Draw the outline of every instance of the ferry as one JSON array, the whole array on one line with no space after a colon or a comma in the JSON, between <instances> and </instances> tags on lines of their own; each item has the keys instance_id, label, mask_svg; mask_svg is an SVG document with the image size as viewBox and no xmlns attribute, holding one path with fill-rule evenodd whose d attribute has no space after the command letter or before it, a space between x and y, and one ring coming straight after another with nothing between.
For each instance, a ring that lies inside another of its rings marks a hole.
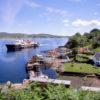
<instances>
[{"instance_id":1,"label":"ferry","mask_svg":"<svg viewBox=\"0 0 100 100\"><path fill-rule=\"evenodd\" d=\"M8 51L15 51L23 49L28 48L34 47L35 48L39 46L39 43L28 40L18 40L18 42L17 40L15 44L6 44L7 50Z\"/></svg>"}]
</instances>

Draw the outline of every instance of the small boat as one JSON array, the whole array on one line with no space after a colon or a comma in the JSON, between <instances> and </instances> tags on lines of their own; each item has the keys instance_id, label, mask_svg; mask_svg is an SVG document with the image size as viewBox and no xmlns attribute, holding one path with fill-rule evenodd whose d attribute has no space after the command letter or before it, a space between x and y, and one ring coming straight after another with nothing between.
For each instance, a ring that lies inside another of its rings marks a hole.
<instances>
[{"instance_id":1,"label":"small boat","mask_svg":"<svg viewBox=\"0 0 100 100\"><path fill-rule=\"evenodd\" d=\"M39 43L33 42L29 40L25 41L27 40L20 40L18 41L14 44L6 44L7 50L8 51L16 51L26 48L30 48L34 47L35 48L39 46Z\"/></svg>"}]
</instances>

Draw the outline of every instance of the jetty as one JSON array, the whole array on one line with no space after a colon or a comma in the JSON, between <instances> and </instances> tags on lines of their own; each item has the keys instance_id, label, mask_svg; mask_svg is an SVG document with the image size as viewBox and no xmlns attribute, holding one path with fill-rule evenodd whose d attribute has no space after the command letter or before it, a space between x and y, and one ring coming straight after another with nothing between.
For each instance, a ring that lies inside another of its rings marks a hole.
<instances>
[{"instance_id":1,"label":"jetty","mask_svg":"<svg viewBox=\"0 0 100 100\"><path fill-rule=\"evenodd\" d=\"M58 84L62 84L66 86L70 86L71 85L71 81L67 80L63 80L51 79L44 78L38 77L34 77L29 80L42 83L47 83L56 84L60 85Z\"/></svg>"},{"instance_id":2,"label":"jetty","mask_svg":"<svg viewBox=\"0 0 100 100\"><path fill-rule=\"evenodd\" d=\"M69 87L71 85L71 81L67 80L62 80L54 79L50 79L46 74L45 76L42 72L41 74L40 68L42 67L49 66L52 68L51 64L52 66L52 61L56 60L55 59L51 57L44 57L41 55L36 55L32 57L28 62L26 68L28 72L29 80L32 81L36 82L45 83L58 84L56 85L62 84Z\"/></svg>"},{"instance_id":3,"label":"jetty","mask_svg":"<svg viewBox=\"0 0 100 100\"><path fill-rule=\"evenodd\" d=\"M89 91L100 92L100 87L94 87L82 86L81 88L82 90Z\"/></svg>"},{"instance_id":4,"label":"jetty","mask_svg":"<svg viewBox=\"0 0 100 100\"><path fill-rule=\"evenodd\" d=\"M29 79L33 77L36 77L41 76L42 72L41 74L40 68L42 67L45 67L46 66L46 62L43 60L43 56L41 55L36 55L32 57L27 63L26 70L27 70ZM45 74L44 77L47 77ZM43 78L43 75L42 76Z\"/></svg>"}]
</instances>

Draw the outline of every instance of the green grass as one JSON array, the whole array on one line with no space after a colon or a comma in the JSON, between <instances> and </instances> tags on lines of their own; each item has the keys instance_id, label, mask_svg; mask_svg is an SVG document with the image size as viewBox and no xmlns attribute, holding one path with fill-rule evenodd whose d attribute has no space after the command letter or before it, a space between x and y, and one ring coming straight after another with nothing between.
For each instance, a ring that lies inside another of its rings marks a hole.
<instances>
[{"instance_id":1,"label":"green grass","mask_svg":"<svg viewBox=\"0 0 100 100\"><path fill-rule=\"evenodd\" d=\"M93 50L95 52L100 52L100 47Z\"/></svg>"},{"instance_id":2,"label":"green grass","mask_svg":"<svg viewBox=\"0 0 100 100\"><path fill-rule=\"evenodd\" d=\"M76 56L76 60L80 62L88 62L89 61L89 57L91 56L84 54L79 54Z\"/></svg>"},{"instance_id":3,"label":"green grass","mask_svg":"<svg viewBox=\"0 0 100 100\"><path fill-rule=\"evenodd\" d=\"M67 72L72 72L85 73L100 73L100 68L99 67L95 67L89 64L83 63L68 63L64 64L64 71Z\"/></svg>"}]
</instances>

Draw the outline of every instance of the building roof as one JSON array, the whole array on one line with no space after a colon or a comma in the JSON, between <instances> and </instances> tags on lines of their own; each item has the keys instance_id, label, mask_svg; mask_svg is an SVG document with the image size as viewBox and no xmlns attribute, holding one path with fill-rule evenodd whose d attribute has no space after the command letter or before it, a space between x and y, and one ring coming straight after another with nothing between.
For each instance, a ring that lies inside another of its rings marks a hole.
<instances>
[{"instance_id":1,"label":"building roof","mask_svg":"<svg viewBox=\"0 0 100 100\"><path fill-rule=\"evenodd\" d=\"M96 52L94 56L96 60L99 60L100 58L100 52L97 52L97 54Z\"/></svg>"}]
</instances>

